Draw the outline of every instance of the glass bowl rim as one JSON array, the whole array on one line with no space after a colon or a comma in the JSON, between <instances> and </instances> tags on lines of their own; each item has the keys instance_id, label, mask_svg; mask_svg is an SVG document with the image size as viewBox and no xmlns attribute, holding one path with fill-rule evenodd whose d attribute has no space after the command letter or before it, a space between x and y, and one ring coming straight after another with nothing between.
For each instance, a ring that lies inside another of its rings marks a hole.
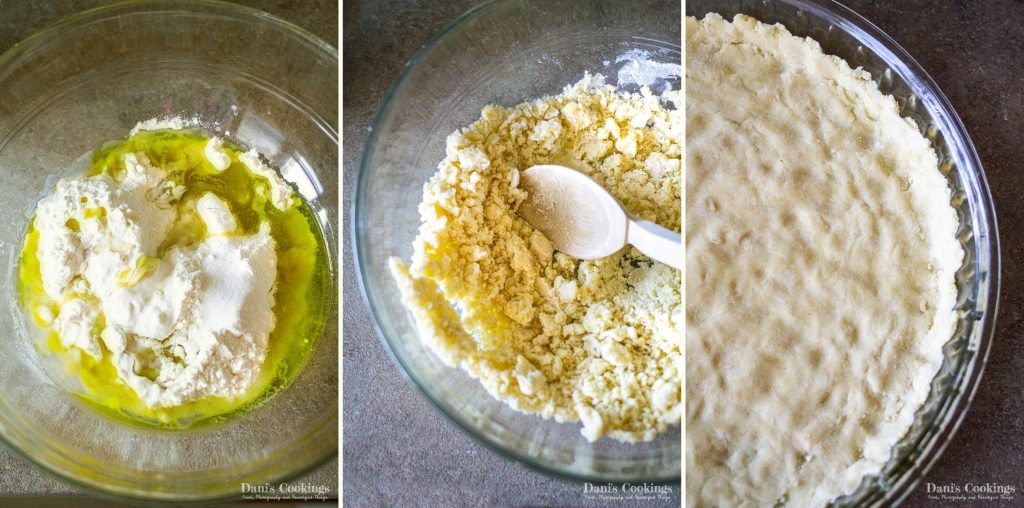
<instances>
[{"instance_id":1,"label":"glass bowl rim","mask_svg":"<svg viewBox=\"0 0 1024 508\"><path fill-rule=\"evenodd\" d=\"M975 396L986 366L994 337L1001 281L1001 257L996 212L982 162L963 122L945 95L924 68L897 42L869 20L836 0L761 0L764 4L778 2L810 14L831 24L857 40L881 59L905 81L912 82L934 101L935 109L946 116L951 131L942 130L948 145L959 147L964 156L963 174L972 174L976 179L975 189L969 190L970 182L964 183L966 197L974 218L980 218L984 223L973 225L974 232L984 227L988 232L987 239L975 235L976 251L980 256L973 262L980 268L987 268L988 279L983 281L979 274L978 302L974 306L984 303L983 316L979 320L978 347L975 356L964 362L962 379L953 386L957 391L949 401L949 410L930 424L937 427L937 431L922 443L923 453L915 462L896 477L896 481L883 491L881 496L868 501L873 506L901 503L917 486L930 469L936 464L961 425Z\"/></svg>"},{"instance_id":2,"label":"glass bowl rim","mask_svg":"<svg viewBox=\"0 0 1024 508\"><path fill-rule=\"evenodd\" d=\"M305 29L282 18L252 7L220 0L125 0L88 9L58 19L18 41L0 55L0 79L16 67L18 58L36 46L63 37L68 29L99 21L105 21L126 13L152 13L161 7L180 12L200 12L196 7L219 10L239 18L255 18L279 27L288 35L297 37L314 53L319 52L338 62L338 49ZM149 497L112 489L82 481L71 475L38 461L30 454L9 440L4 433L0 431L0 444L27 462L46 472L66 484L106 499L119 501L136 500L159 504L176 504L182 501L164 497ZM305 465L275 481L286 483L302 477L338 456L338 447L336 445ZM190 496L188 500L204 502L222 501L240 498L241 492L209 496ZM339 280L336 267L330 267L332 281ZM338 144L338 137L335 131L327 134ZM325 425L318 425L315 429L325 429ZM334 420L338 421L336 409ZM317 122L328 126L327 122Z\"/></svg>"},{"instance_id":3,"label":"glass bowl rim","mask_svg":"<svg viewBox=\"0 0 1024 508\"><path fill-rule=\"evenodd\" d=\"M42 43L54 37L61 37L64 29L91 22L109 18L135 9L141 9L134 12L145 12L153 7L164 7L179 11L195 11L195 7L223 10L242 17L254 17L279 25L314 49L325 52L338 61L338 49L305 29L287 20L252 7L221 0L124 0L117 2L88 9L66 16L48 24L17 42L0 55L0 78L11 63L37 43Z\"/></svg>"},{"instance_id":4,"label":"glass bowl rim","mask_svg":"<svg viewBox=\"0 0 1024 508\"><path fill-rule=\"evenodd\" d=\"M357 180L349 212L351 216L350 233L354 265L358 274L357 280L363 304L369 312L374 330L393 363L432 407L474 440L503 457L523 464L534 470L556 477L579 482L593 482L622 481L617 477L610 478L562 469L495 442L446 410L443 403L427 390L405 362L395 353L392 343L393 339L386 334L380 324L380 313L372 297L374 290L368 286L366 242L361 239L363 213L370 170L368 154L374 151L378 142L379 126L397 92L437 45L453 31L498 5L511 0L488 0L467 10L446 25L412 56L386 91L372 120L370 132L363 146L359 162ZM681 484L682 473L681 468L682 456L680 456L680 473L644 479L627 480L632 483L642 482L659 485Z\"/></svg>"}]
</instances>

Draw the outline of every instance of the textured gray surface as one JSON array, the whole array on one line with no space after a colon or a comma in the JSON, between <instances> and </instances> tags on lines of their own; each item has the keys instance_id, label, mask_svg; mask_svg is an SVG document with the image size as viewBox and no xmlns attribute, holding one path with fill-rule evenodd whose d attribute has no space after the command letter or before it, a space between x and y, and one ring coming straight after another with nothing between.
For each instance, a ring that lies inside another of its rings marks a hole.
<instances>
[{"instance_id":1,"label":"textured gray surface","mask_svg":"<svg viewBox=\"0 0 1024 508\"><path fill-rule=\"evenodd\" d=\"M344 411L343 489L347 506L595 506L609 504L584 496L584 484L553 478L494 453L468 436L427 403L394 364L376 334L359 292L349 244L344 250L344 313L343 317ZM423 2L405 0L388 2L346 1L343 8L343 157L344 177L343 214L349 211L360 157L369 126L384 94L405 63L443 27L478 1ZM680 502L678 484L668 502L647 503L651 506L678 506ZM634 500L613 504L622 506L641 505ZM345 220L345 240L350 239L349 222Z\"/></svg>"},{"instance_id":2,"label":"textured gray surface","mask_svg":"<svg viewBox=\"0 0 1024 508\"><path fill-rule=\"evenodd\" d=\"M17 0L0 0L0 52L5 51L16 43L42 28L68 15L98 6L113 3L107 0L62 0L50 2L28 2ZM333 44L338 40L338 13L337 2L333 0L322 0L295 2L284 0L240 0L236 2L263 10L289 21ZM59 481L5 448L0 447L0 496L63 495L79 495L80 490ZM294 481L315 485L330 485L336 497L338 460L332 459L303 478ZM0 497L0 506L35 504L40 501ZM54 499L51 505L59 505L61 501ZM109 505L107 500L96 504L105 506Z\"/></svg>"},{"instance_id":3,"label":"textured gray surface","mask_svg":"<svg viewBox=\"0 0 1024 508\"><path fill-rule=\"evenodd\" d=\"M959 1L905 0L901 2L850 0L844 3L876 24L912 54L938 84L963 120L982 160L997 209L1003 263L1001 300L994 342L981 385L963 424L940 460L923 481L937 485L994 484L1015 486L1017 494L1011 506L1024 506L1024 392L1020 385L1024 370L1024 262L1024 211L1020 199L1024 176L1021 165L1021 140L1024 133L1024 55L1024 2L997 0L976 3ZM906 501L905 506L920 507L937 505L927 497L926 487L919 487ZM976 502L980 506L997 506L990 502Z\"/></svg>"}]
</instances>

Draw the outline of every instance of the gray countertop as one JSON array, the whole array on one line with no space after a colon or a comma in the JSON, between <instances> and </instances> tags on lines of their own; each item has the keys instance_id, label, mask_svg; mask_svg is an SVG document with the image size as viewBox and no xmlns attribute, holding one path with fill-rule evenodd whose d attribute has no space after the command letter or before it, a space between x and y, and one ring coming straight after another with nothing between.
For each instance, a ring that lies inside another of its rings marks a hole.
<instances>
[{"instance_id":1,"label":"gray countertop","mask_svg":"<svg viewBox=\"0 0 1024 508\"><path fill-rule=\"evenodd\" d=\"M947 451L903 506L936 506L927 496L925 484L995 484L1016 486L1016 503L1024 502L1024 392L1018 383L1024 372L1024 339L1024 208L1017 203L1024 181L1019 155L1024 125L1024 37L1024 3L1001 0L975 3L925 0L850 0L843 2L881 27L924 66L948 97L967 126L985 166L1000 221L1003 258L1003 286L996 338L985 375L969 413ZM494 454L465 435L429 405L395 367L377 337L358 290L349 244L344 252L343 320L344 394L344 491L353 506L586 506L581 484L554 479ZM353 185L367 130L385 91L411 56L446 24L478 1L426 2L403 0L376 2L352 0L344 4L343 59L344 85L343 210L350 210ZM351 238L347 219L344 239Z\"/></svg>"},{"instance_id":2,"label":"gray countertop","mask_svg":"<svg viewBox=\"0 0 1024 508\"><path fill-rule=\"evenodd\" d=\"M114 3L110 0L63 0L51 2L0 1L0 52L5 51L20 40L68 15L98 6ZM5 448L0 447L0 505L23 504L41 506L48 501L39 499L28 500L25 496L81 496L81 491L56 479ZM237 3L257 8L292 22L334 45L338 39L338 10L336 1L324 0L293 2L286 0L238 0ZM337 497L338 460L334 458L296 481L316 485L329 485L333 490L332 496ZM52 497L48 506L59 506L66 502ZM108 501L97 501L96 506L110 506ZM80 499L74 503L84 506L87 501Z\"/></svg>"}]
</instances>

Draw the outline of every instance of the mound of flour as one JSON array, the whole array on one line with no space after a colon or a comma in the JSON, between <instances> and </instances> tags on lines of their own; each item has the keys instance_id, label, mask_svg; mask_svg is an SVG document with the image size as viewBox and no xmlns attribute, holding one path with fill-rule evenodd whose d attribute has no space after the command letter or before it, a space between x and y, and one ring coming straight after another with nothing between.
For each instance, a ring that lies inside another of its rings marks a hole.
<instances>
[{"instance_id":1,"label":"mound of flour","mask_svg":"<svg viewBox=\"0 0 1024 508\"><path fill-rule=\"evenodd\" d=\"M140 155L125 156L126 175L120 183L106 175L64 179L38 204L34 225L39 234L38 258L45 293L55 302L50 307L36 310L39 316L54 316L49 324L65 347L74 347L99 360L104 354L101 344L110 352L119 377L150 407L169 407L211 396L228 397L241 395L254 381L266 357L269 335L275 324L273 309L277 259L274 242L265 223L256 235L214 235L230 232L224 227L226 207L214 194L206 194L198 201L223 212L212 215L199 210L188 218L177 213L184 188L167 180L165 173ZM173 246L157 253L177 220L194 220L195 215L206 220L220 216L219 222L206 224L210 237L195 246Z\"/></svg>"}]
</instances>

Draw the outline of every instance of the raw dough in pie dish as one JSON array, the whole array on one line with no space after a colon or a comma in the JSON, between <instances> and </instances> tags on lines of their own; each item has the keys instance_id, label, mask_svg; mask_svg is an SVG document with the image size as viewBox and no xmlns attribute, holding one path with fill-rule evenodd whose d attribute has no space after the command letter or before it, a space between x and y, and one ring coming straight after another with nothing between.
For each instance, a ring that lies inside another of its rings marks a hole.
<instances>
[{"instance_id":1,"label":"raw dough in pie dish","mask_svg":"<svg viewBox=\"0 0 1024 508\"><path fill-rule=\"evenodd\" d=\"M686 477L688 506L820 506L856 488L865 475L877 473L890 456L892 446L907 432L943 359L942 345L950 339L956 323L954 275L964 257L956 237L958 218L950 203L951 194L934 152L913 121L901 117L896 101L880 92L868 73L824 53L814 40L795 37L780 25L767 25L740 14L731 23L712 13L701 20L686 19L687 72L686 271Z\"/></svg>"}]
</instances>

